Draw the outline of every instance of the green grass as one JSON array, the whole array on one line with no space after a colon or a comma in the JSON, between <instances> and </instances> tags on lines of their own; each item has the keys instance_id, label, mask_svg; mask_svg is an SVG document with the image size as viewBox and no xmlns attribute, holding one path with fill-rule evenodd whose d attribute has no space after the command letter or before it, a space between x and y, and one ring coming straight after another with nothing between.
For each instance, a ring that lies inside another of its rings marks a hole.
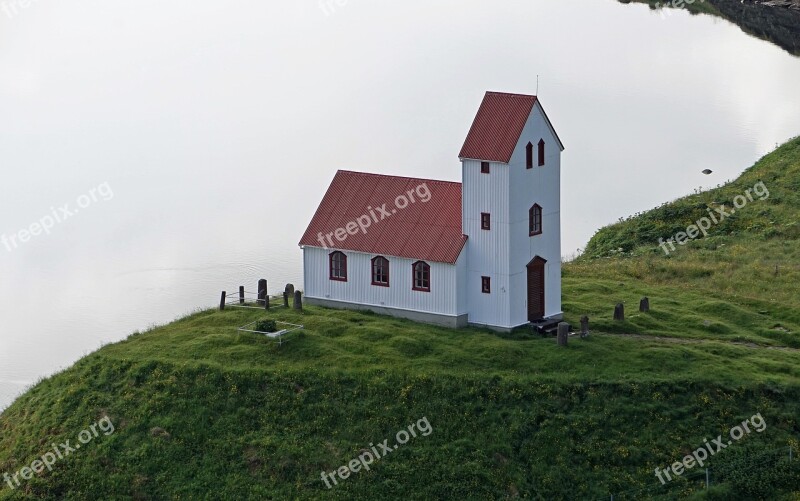
<instances>
[{"instance_id":1,"label":"green grass","mask_svg":"<svg viewBox=\"0 0 800 501\"><path fill-rule=\"evenodd\" d=\"M800 140L793 140L763 159L731 185L681 199L598 231L582 257L564 267L564 309L567 320L576 325L581 315L590 315L592 334L586 339L571 338L567 348L522 330L501 335L482 329L451 330L368 313L307 307L301 313L292 309L203 311L105 347L61 373L40 382L0 415L0 473L13 473L93 423L108 415L117 428L113 435L99 437L15 491L0 483L0 499L497 499L519 497L542 499L661 499L800 499L800 461L788 462L789 446L800 456L800 306L797 233ZM726 201L760 179L770 188L770 198L750 203L728 227L715 227L709 238L694 241L665 257L656 241L692 223L708 203ZM712 489L704 489L705 472L698 469L663 487L653 474L758 412L766 419L766 431L750 434L710 460ZM321 471L333 471L371 447L425 416L434 432L414 439L329 491L320 479ZM236 327L265 319L306 325L281 346L259 335L237 332ZM626 304L626 322L612 321L613 305ZM649 296L651 312L638 313L638 299Z\"/></svg>"}]
</instances>

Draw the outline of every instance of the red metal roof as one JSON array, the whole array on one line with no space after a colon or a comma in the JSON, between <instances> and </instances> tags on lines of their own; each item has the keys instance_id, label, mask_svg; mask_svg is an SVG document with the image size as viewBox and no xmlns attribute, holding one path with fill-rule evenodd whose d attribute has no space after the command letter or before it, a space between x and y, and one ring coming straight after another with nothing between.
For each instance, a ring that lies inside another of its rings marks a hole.
<instances>
[{"instance_id":1,"label":"red metal roof","mask_svg":"<svg viewBox=\"0 0 800 501\"><path fill-rule=\"evenodd\" d=\"M537 96L492 92L487 92L484 97L458 158L470 159L508 163L534 105L537 100Z\"/></svg>"},{"instance_id":2,"label":"red metal roof","mask_svg":"<svg viewBox=\"0 0 800 501\"><path fill-rule=\"evenodd\" d=\"M467 239L462 230L461 210L462 188L461 183L356 172L339 170L336 174L299 244L303 246L325 247L333 249L357 251L366 253L448 263L455 263L463 248ZM359 227L354 234L347 233L341 242L332 234L329 242L327 236L340 228L346 229L349 222L358 223L360 217L365 227L369 217L369 225L363 232ZM414 191L414 201L403 208L396 207L396 199L402 195L409 199L408 191ZM384 208L390 215L382 214L377 208ZM431 194L425 203L421 200L427 198L426 189ZM321 233L324 244L319 242Z\"/></svg>"}]
</instances>

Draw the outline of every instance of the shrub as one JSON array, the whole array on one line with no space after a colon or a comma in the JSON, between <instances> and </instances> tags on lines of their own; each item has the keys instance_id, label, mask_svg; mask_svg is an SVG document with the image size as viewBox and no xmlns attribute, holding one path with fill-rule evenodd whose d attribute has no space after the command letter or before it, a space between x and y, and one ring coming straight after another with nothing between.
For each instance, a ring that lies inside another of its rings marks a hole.
<instances>
[{"instance_id":1,"label":"shrub","mask_svg":"<svg viewBox=\"0 0 800 501\"><path fill-rule=\"evenodd\" d=\"M266 332L268 333L277 331L277 323L273 320L261 320L256 322L254 330L262 332Z\"/></svg>"}]
</instances>

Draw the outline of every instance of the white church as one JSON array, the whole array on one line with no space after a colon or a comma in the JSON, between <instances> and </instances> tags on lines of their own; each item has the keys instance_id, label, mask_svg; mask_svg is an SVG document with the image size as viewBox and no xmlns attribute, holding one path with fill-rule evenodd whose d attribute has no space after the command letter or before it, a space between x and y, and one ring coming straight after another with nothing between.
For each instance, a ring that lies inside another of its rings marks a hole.
<instances>
[{"instance_id":1,"label":"white church","mask_svg":"<svg viewBox=\"0 0 800 501\"><path fill-rule=\"evenodd\" d=\"M304 291L306 303L338 308L365 309L418 321L454 327L476 325L504 331L532 322L561 319L560 208L560 156L564 148L536 96L486 92L460 153L462 183L338 170L300 242L304 261Z\"/></svg>"}]
</instances>

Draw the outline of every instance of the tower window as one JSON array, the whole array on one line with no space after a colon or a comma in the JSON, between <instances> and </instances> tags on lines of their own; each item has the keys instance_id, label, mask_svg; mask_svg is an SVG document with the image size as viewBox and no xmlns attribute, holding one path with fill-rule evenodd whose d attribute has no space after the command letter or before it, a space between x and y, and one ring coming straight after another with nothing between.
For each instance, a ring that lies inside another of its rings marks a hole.
<instances>
[{"instance_id":1,"label":"tower window","mask_svg":"<svg viewBox=\"0 0 800 501\"><path fill-rule=\"evenodd\" d=\"M389 263L387 259L381 256L379 256L372 259L372 285L388 287L389 285Z\"/></svg>"},{"instance_id":2,"label":"tower window","mask_svg":"<svg viewBox=\"0 0 800 501\"><path fill-rule=\"evenodd\" d=\"M488 174L490 173L490 166L489 162L481 162L481 173Z\"/></svg>"},{"instance_id":3,"label":"tower window","mask_svg":"<svg viewBox=\"0 0 800 501\"><path fill-rule=\"evenodd\" d=\"M545 164L545 143L543 139L540 139L539 143L538 144L538 166L544 166Z\"/></svg>"},{"instance_id":4,"label":"tower window","mask_svg":"<svg viewBox=\"0 0 800 501\"><path fill-rule=\"evenodd\" d=\"M412 265L413 281L413 290L418 291L430 292L430 266L426 263L422 261L418 261Z\"/></svg>"},{"instance_id":5,"label":"tower window","mask_svg":"<svg viewBox=\"0 0 800 501\"><path fill-rule=\"evenodd\" d=\"M329 255L329 265L330 263L329 279L337 281L347 281L347 258L345 254L339 251L335 251Z\"/></svg>"},{"instance_id":6,"label":"tower window","mask_svg":"<svg viewBox=\"0 0 800 501\"><path fill-rule=\"evenodd\" d=\"M490 214L488 213L481 213L481 229L484 230L490 230L491 224L490 218Z\"/></svg>"},{"instance_id":7,"label":"tower window","mask_svg":"<svg viewBox=\"0 0 800 501\"><path fill-rule=\"evenodd\" d=\"M481 276L481 292L486 294L490 294L491 292L491 281L490 277L485 276Z\"/></svg>"},{"instance_id":8,"label":"tower window","mask_svg":"<svg viewBox=\"0 0 800 501\"><path fill-rule=\"evenodd\" d=\"M538 235L542 233L542 208L538 204L534 204L529 211L529 236Z\"/></svg>"},{"instance_id":9,"label":"tower window","mask_svg":"<svg viewBox=\"0 0 800 501\"><path fill-rule=\"evenodd\" d=\"M526 168L529 169L533 167L533 145L530 141L526 146Z\"/></svg>"}]
</instances>

